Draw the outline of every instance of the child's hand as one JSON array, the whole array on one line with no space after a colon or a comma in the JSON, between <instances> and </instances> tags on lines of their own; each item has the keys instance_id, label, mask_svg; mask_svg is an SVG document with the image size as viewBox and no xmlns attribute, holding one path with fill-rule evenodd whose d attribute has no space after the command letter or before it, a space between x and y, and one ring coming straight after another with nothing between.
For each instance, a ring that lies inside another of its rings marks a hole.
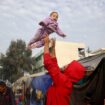
<instances>
[{"instance_id":1,"label":"child's hand","mask_svg":"<svg viewBox=\"0 0 105 105\"><path fill-rule=\"evenodd\" d=\"M67 36L64 34L63 37L64 38Z\"/></svg>"},{"instance_id":2,"label":"child's hand","mask_svg":"<svg viewBox=\"0 0 105 105\"><path fill-rule=\"evenodd\" d=\"M38 24L42 26L46 26L44 22L42 21Z\"/></svg>"}]
</instances>

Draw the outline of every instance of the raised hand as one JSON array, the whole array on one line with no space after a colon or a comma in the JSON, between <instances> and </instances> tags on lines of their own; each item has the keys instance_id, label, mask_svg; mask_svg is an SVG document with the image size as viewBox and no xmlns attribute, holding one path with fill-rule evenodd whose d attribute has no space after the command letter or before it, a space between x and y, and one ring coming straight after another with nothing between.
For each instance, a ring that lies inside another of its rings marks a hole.
<instances>
[{"instance_id":1,"label":"raised hand","mask_svg":"<svg viewBox=\"0 0 105 105\"><path fill-rule=\"evenodd\" d=\"M47 36L43 39L45 44L47 44L45 43L49 44L50 40L48 35L45 35Z\"/></svg>"},{"instance_id":2,"label":"raised hand","mask_svg":"<svg viewBox=\"0 0 105 105\"><path fill-rule=\"evenodd\" d=\"M67 36L64 34L63 37L64 38Z\"/></svg>"}]
</instances>

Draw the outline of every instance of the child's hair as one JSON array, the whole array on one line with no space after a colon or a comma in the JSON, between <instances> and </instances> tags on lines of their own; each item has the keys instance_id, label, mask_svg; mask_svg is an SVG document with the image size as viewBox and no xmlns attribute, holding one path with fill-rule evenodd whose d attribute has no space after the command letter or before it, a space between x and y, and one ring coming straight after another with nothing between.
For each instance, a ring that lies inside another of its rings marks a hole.
<instances>
[{"instance_id":1,"label":"child's hair","mask_svg":"<svg viewBox=\"0 0 105 105\"><path fill-rule=\"evenodd\" d=\"M54 11L50 13L50 16L55 13L58 15L58 12Z\"/></svg>"}]
</instances>

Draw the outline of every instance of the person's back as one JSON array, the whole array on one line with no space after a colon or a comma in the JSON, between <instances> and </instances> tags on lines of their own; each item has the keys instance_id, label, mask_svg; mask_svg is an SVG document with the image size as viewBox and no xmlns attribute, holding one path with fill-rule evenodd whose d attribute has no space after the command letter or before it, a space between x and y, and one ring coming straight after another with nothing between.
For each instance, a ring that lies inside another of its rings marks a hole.
<instances>
[{"instance_id":1,"label":"person's back","mask_svg":"<svg viewBox=\"0 0 105 105\"><path fill-rule=\"evenodd\" d=\"M58 66L55 54L55 53L54 51L53 56L50 55L49 50L49 43L48 39L45 39L44 55L44 65L46 69L47 69L49 73L52 78L53 82L52 86L50 86L47 92L47 98L46 105L69 105L70 103L70 96L72 91L73 83L79 81L82 77L83 79L84 73L85 68L79 63L76 61L74 61L67 66L64 71L64 73L61 72L59 67Z\"/></svg>"}]
</instances>

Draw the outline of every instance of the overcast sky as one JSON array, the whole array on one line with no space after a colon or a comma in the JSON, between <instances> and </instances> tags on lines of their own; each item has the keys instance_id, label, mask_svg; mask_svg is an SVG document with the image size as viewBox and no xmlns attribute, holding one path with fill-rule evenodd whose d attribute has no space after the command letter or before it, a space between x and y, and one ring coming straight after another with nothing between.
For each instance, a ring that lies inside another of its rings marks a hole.
<instances>
[{"instance_id":1,"label":"overcast sky","mask_svg":"<svg viewBox=\"0 0 105 105\"><path fill-rule=\"evenodd\" d=\"M15 40L20 39L25 40L27 44L28 42L34 35L34 34L39 27L38 22L42 20L46 17L48 16L51 11L57 11L59 14L59 19L58 21L59 25L63 31L67 36L65 39L60 38L60 37L55 34L52 35L58 40L73 42L80 42L85 43L88 48L89 45L90 49L94 50L105 47L105 0L0 0L0 52L5 53L10 44L11 40Z\"/></svg>"}]
</instances>

